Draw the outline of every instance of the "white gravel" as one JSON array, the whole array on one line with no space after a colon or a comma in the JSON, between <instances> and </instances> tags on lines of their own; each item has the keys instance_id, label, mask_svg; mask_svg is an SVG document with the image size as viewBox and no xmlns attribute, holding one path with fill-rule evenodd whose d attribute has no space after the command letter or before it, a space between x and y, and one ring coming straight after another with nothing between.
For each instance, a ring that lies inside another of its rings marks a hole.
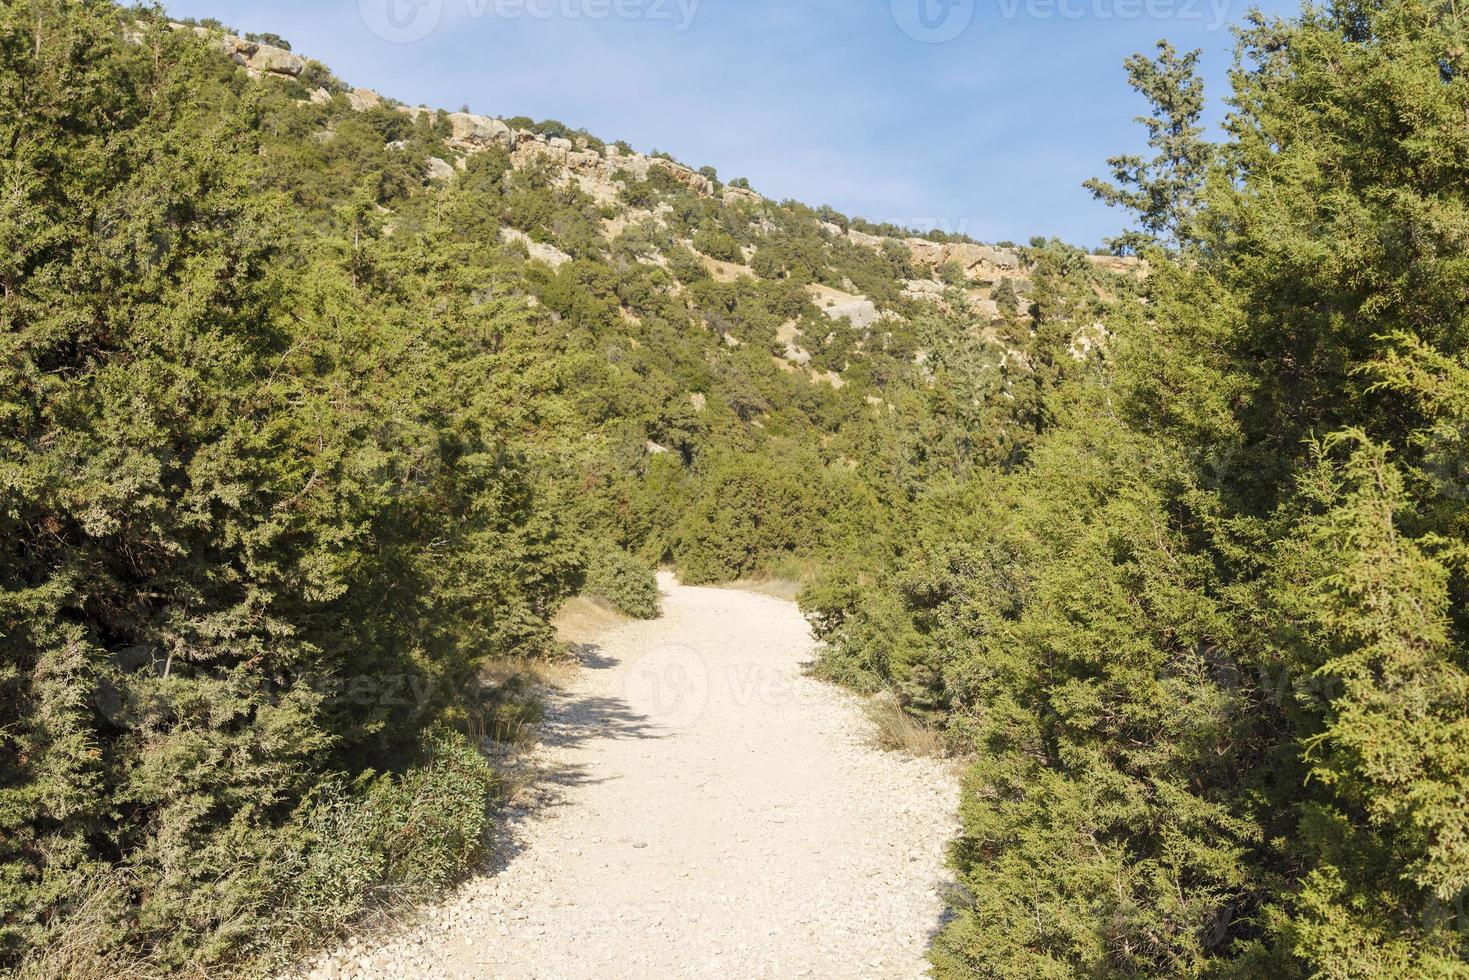
<instances>
[{"instance_id":1,"label":"white gravel","mask_svg":"<svg viewBox=\"0 0 1469 980\"><path fill-rule=\"evenodd\" d=\"M614 627L582 650L585 669L553 701L534 763L542 777L504 829L505 854L498 872L474 879L408 929L376 946L357 945L312 964L316 977L597 978L731 977L908 978L925 974L925 947L942 918L948 878L944 849L956 832L957 782L943 762L882 752L871 746L870 726L855 698L802 674L814 648L806 623L789 602L747 592L682 587L664 576L664 618Z\"/></svg>"}]
</instances>

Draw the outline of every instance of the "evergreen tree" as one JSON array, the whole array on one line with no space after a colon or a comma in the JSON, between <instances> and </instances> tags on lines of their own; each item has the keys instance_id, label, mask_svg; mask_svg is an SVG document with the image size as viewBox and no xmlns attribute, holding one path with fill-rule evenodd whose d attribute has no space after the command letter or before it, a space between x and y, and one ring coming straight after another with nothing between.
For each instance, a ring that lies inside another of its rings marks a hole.
<instances>
[{"instance_id":1,"label":"evergreen tree","mask_svg":"<svg viewBox=\"0 0 1469 980\"><path fill-rule=\"evenodd\" d=\"M1139 227L1107 241L1117 254L1136 254L1152 244L1175 250L1188 247L1195 240L1192 222L1197 209L1212 151L1199 124L1205 103L1203 83L1197 73L1199 49L1180 56L1168 41L1159 41L1157 58L1152 60L1139 53L1128 58L1125 65L1131 86L1149 101L1154 114L1136 119L1148 130L1148 146L1157 153L1151 160L1133 154L1108 159L1114 183L1095 178L1084 182L1095 198L1134 213Z\"/></svg>"}]
</instances>

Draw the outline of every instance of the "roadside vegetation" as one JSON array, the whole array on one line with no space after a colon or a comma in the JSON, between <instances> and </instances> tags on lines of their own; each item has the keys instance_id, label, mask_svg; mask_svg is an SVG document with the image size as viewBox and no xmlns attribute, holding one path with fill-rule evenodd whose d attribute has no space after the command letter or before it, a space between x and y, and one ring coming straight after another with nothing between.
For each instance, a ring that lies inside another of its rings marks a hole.
<instances>
[{"instance_id":1,"label":"roadside vegetation","mask_svg":"<svg viewBox=\"0 0 1469 980\"><path fill-rule=\"evenodd\" d=\"M566 658L551 623L573 595L633 618L657 616L656 567L692 584L794 578L822 649L820 674L870 694L887 745L971 759L955 856L966 896L932 951L938 976L1465 976L1469 953L1469 668L1465 651L1469 306L1469 33L1452 7L1393 0L1253 19L1243 34L1224 142L1205 142L1192 56L1166 47L1125 67L1148 102L1149 157L1116 159L1092 190L1136 218L1113 246L1143 263L1108 263L1058 241L1032 240L1012 268L983 282L955 262L923 268L902 230L750 194L743 179L705 194L655 168L600 198L547 164L457 146L448 114L358 107L324 66L254 80L197 33L106 3L18 0L0 7L0 779L0 967L33 977L266 974L386 907L438 892L487 857L506 780L497 743L525 742L537 721L536 684ZM609 144L559 122L509 124L603 154ZM872 315L833 314L835 297L869 303Z\"/></svg>"}]
</instances>

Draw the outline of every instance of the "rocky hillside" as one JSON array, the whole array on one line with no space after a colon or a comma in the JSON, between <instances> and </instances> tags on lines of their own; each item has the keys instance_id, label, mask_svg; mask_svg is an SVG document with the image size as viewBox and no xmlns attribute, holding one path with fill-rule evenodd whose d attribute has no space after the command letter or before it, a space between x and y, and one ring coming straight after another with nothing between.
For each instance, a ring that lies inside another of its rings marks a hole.
<instances>
[{"instance_id":1,"label":"rocky hillside","mask_svg":"<svg viewBox=\"0 0 1469 980\"><path fill-rule=\"evenodd\" d=\"M922 740L971 756L952 859L961 887L929 953L937 976L1459 977L1469 960L1463 911L1469 880L1469 486L1469 262L1469 35L1451 7L1372 0L1242 23L1223 144L1207 142L1198 56L1164 45L1124 66L1150 107L1147 157L1119 156L1092 193L1134 213L1118 245L1145 250L1150 264L1094 257L1058 241L988 244L870 224L559 124L410 107L347 85L285 44L104 2L8 0L0 11L0 659L0 969L28 978L256 974L289 963L391 905L439 894L494 850L505 751L538 717L532 665L564 657L550 620L579 591L640 617L656 616L655 567L694 585L767 575L798 579L824 677L884 695Z\"/></svg>"},{"instance_id":2,"label":"rocky hillside","mask_svg":"<svg viewBox=\"0 0 1469 980\"><path fill-rule=\"evenodd\" d=\"M428 157L422 176L430 182L450 181L476 154L503 150L514 169L544 168L555 186L576 188L599 207L616 212L603 221L603 235L609 242L631 226L646 225L669 232L672 204L659 202L647 207L625 206L630 185L653 183L678 188L728 209L724 220L744 225L751 242L735 253L712 254L691 236L676 242L699 253L715 281L760 276L750 264L762 240L779 234L792 207L769 200L743 182L723 184L711 168L697 170L665 155L650 155L555 124L537 127L499 117L404 105L371 89L351 87L332 76L324 67L284 48L228 34L214 28L174 23L174 30L192 30L256 81L268 77L300 85L299 97L319 106L343 105L358 113L382 108L433 123L442 136L442 153ZM847 277L836 283L812 283L805 286L811 302L828 317L862 331L911 313L916 308L898 301L932 305L970 317L979 325L1004 320L1003 301L1012 315L1024 315L1032 274L1032 262L1014 245L985 245L960 236L927 236L912 230L879 227L823 209L817 213L822 244L831 252L849 245L877 256L899 256L898 292L869 296ZM530 257L558 268L572 256L557 246L555 234L531 237L505 228L504 239L523 243ZM1137 258L1087 254L1085 259L1101 273L1137 277L1146 268ZM810 358L800 347L801 332L791 322L781 329L782 357L803 367ZM644 262L667 266L668 256L656 250L639 257ZM312 138L328 142L334 133L330 123ZM388 146L401 151L407 147L398 140ZM830 380L839 370L821 375Z\"/></svg>"},{"instance_id":3,"label":"rocky hillside","mask_svg":"<svg viewBox=\"0 0 1469 980\"><path fill-rule=\"evenodd\" d=\"M1052 416L1052 395L1105 360L1108 303L1140 291L1139 268L1050 241L990 245L885 226L757 193L745 183L550 122L409 107L342 81L273 37L250 38L111 5L23 0L0 6L0 84L0 136L16 175L0 205L0 464L0 763L0 967L26 976L217 975L279 966L389 904L438 893L491 849L501 743L523 737L537 714L530 665L563 656L550 622L568 597L583 591L634 616L656 616L655 567L671 565L688 585L770 574L823 582L812 610L828 629L911 542L909 517L959 479L1021 462ZM900 668L906 647L893 642L880 659Z\"/></svg>"}]
</instances>

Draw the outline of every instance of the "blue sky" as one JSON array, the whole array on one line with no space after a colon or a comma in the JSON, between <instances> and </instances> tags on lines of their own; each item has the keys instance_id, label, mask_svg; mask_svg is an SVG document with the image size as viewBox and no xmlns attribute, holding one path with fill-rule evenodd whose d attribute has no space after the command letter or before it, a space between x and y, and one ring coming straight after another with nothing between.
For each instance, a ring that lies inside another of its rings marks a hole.
<instances>
[{"instance_id":1,"label":"blue sky","mask_svg":"<svg viewBox=\"0 0 1469 980\"><path fill-rule=\"evenodd\" d=\"M662 149L695 166L714 165L722 177L746 176L764 195L832 205L847 214L966 233L986 242L1055 235L1085 247L1116 231L1123 217L1092 201L1080 182L1103 173L1108 155L1141 148L1139 130L1130 120L1146 108L1126 85L1121 60L1166 36L1181 49L1202 48L1213 121L1219 119L1234 39L1230 29L1248 12L1247 0L164 0L173 15L217 18L242 31L275 31L355 85L373 88L406 102L499 115L553 118L643 150ZM1266 10L1284 12L1283 0L1268 0Z\"/></svg>"}]
</instances>

